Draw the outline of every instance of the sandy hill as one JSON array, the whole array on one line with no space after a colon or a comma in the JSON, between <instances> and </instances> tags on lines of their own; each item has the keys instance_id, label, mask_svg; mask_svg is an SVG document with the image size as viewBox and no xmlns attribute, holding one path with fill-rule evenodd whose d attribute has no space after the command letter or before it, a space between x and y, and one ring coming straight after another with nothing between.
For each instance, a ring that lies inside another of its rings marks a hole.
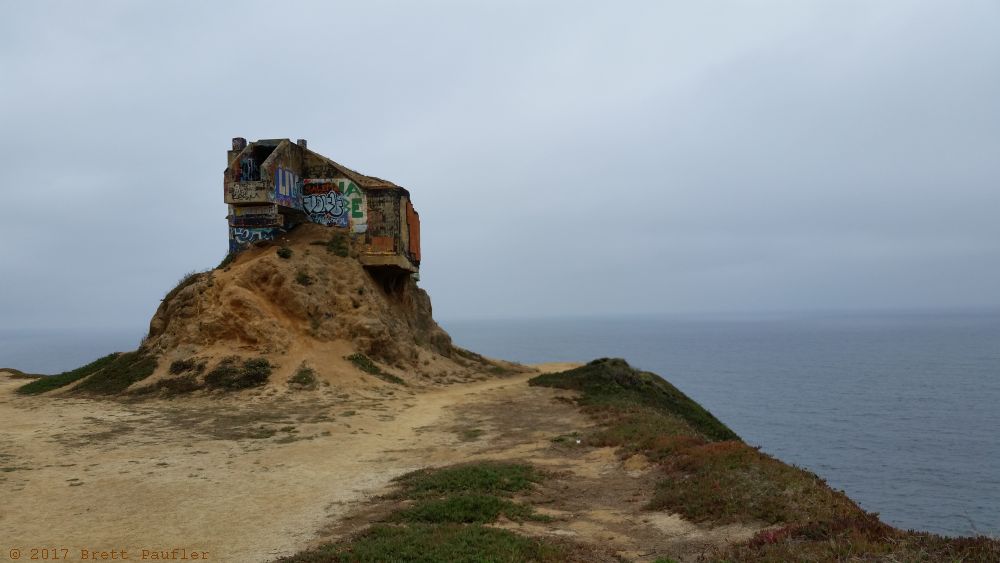
<instances>
[{"instance_id":1,"label":"sandy hill","mask_svg":"<svg viewBox=\"0 0 1000 563\"><path fill-rule=\"evenodd\" d=\"M266 357L275 367L275 381L287 380L303 364L313 369L321 379L358 371L346 358L357 353L373 360L380 369L406 379L437 378L462 372L470 361L481 362L479 357L454 347L448 334L433 320L430 298L410 276L380 277L371 274L357 260L348 238L321 226L309 224L299 226L281 240L243 252L221 268L188 277L167 295L152 319L145 349L163 359L150 382L169 376L169 366L178 361L205 364L208 371L225 356Z\"/></svg>"},{"instance_id":2,"label":"sandy hill","mask_svg":"<svg viewBox=\"0 0 1000 563\"><path fill-rule=\"evenodd\" d=\"M151 322L147 345L152 350L177 356L203 353L216 348L263 354L283 355L309 351L323 343L344 343L355 350L401 368L418 366L424 359L452 357L451 338L433 321L429 296L408 276L382 283L366 271L356 259L346 237L340 238L340 254L327 228L307 223L295 229L281 241L241 253L222 268L190 276L166 296Z\"/></svg>"},{"instance_id":3,"label":"sandy hill","mask_svg":"<svg viewBox=\"0 0 1000 563\"><path fill-rule=\"evenodd\" d=\"M164 297L150 323L149 333L137 351L106 356L89 365L38 382L24 391L29 393L52 392L67 394L151 396L264 387L285 389L290 385L308 388L336 386L350 390L373 385L432 386L522 370L518 365L488 359L452 345L450 336L433 320L430 297L404 272L371 271L362 266L346 232L306 223L279 239L230 256L217 269L188 275Z\"/></svg>"}]
</instances>

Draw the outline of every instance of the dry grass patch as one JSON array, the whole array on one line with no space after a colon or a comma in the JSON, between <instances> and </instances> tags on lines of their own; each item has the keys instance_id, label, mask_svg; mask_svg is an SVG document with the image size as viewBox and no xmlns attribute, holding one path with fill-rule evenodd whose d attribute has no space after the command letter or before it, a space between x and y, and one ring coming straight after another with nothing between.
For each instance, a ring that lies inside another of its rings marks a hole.
<instances>
[{"instance_id":1,"label":"dry grass patch","mask_svg":"<svg viewBox=\"0 0 1000 563\"><path fill-rule=\"evenodd\" d=\"M602 424L602 429L583 440L587 445L619 447L623 456L641 453L661 466L665 473L648 508L675 512L692 521L717 523L750 522L786 523L833 518L856 513L861 510L844 495L833 491L816 475L780 462L744 444L736 434L702 407L667 382L652 373L636 370L620 359L601 359L568 371L542 375L531 380L531 384L581 391L579 405Z\"/></svg>"},{"instance_id":2,"label":"dry grass patch","mask_svg":"<svg viewBox=\"0 0 1000 563\"><path fill-rule=\"evenodd\" d=\"M852 561L961 562L1000 562L1000 541L983 536L951 538L929 533L898 530L881 522L875 514L860 512L853 515L828 521L818 521L791 525L774 530L764 530L746 543L715 551L702 558L707 561L773 562L793 561L834 562Z\"/></svg>"}]
</instances>

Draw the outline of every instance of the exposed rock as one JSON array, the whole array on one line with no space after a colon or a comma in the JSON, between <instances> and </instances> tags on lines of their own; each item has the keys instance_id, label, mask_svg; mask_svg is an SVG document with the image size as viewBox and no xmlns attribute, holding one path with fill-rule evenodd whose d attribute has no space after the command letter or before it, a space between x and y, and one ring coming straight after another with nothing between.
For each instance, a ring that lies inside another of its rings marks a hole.
<instances>
[{"instance_id":1,"label":"exposed rock","mask_svg":"<svg viewBox=\"0 0 1000 563\"><path fill-rule=\"evenodd\" d=\"M157 355L172 358L203 355L208 348L238 350L241 355L270 355L287 353L294 347L315 347L338 341L348 343L352 349L388 365L403 368L416 366L429 356L451 358L453 349L450 336L433 320L430 298L405 271L370 272L352 255L339 257L322 244L330 238L332 230L315 225L301 225L279 241L242 252L227 267L189 276L165 297L151 321L145 348ZM277 250L283 247L292 250L288 258L279 257Z\"/></svg>"}]
</instances>

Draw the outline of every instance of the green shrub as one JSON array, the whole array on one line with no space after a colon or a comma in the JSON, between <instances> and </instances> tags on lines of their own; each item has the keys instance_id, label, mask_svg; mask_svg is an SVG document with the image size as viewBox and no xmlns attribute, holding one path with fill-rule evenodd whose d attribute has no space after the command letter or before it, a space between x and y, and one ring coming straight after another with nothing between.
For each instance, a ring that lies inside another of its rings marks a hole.
<instances>
[{"instance_id":1,"label":"green shrub","mask_svg":"<svg viewBox=\"0 0 1000 563\"><path fill-rule=\"evenodd\" d=\"M358 368L365 372L376 376L388 382L401 385L406 385L406 381L395 375L385 372L367 356L361 353L354 353L345 358L353 363Z\"/></svg>"},{"instance_id":2,"label":"green shrub","mask_svg":"<svg viewBox=\"0 0 1000 563\"><path fill-rule=\"evenodd\" d=\"M192 374L187 374L179 377L163 379L156 382L155 384L138 389L132 392L137 395L143 395L157 393L167 397L177 395L190 393L203 388L203 385L198 382L196 375Z\"/></svg>"},{"instance_id":3,"label":"green shrub","mask_svg":"<svg viewBox=\"0 0 1000 563\"><path fill-rule=\"evenodd\" d=\"M111 363L118 357L119 353L112 353L76 369L58 374L37 379L17 389L17 393L22 394L30 395L42 393L65 386L94 373L102 369Z\"/></svg>"},{"instance_id":4,"label":"green shrub","mask_svg":"<svg viewBox=\"0 0 1000 563\"><path fill-rule=\"evenodd\" d=\"M428 495L439 495L451 493L484 493L508 495L529 489L542 480L543 475L529 465L513 463L486 461L435 469L423 469L406 474L395 479L402 487L402 495L413 498Z\"/></svg>"},{"instance_id":5,"label":"green shrub","mask_svg":"<svg viewBox=\"0 0 1000 563\"><path fill-rule=\"evenodd\" d=\"M286 260L291 258L293 254L292 249L282 246L277 251L277 255L281 258Z\"/></svg>"},{"instance_id":6,"label":"green shrub","mask_svg":"<svg viewBox=\"0 0 1000 563\"><path fill-rule=\"evenodd\" d=\"M335 231L331 238L326 244L327 250L336 255L342 257L348 257L350 250L350 238L347 233L339 231Z\"/></svg>"},{"instance_id":7,"label":"green shrub","mask_svg":"<svg viewBox=\"0 0 1000 563\"><path fill-rule=\"evenodd\" d=\"M205 376L205 385L211 388L235 390L261 386L266 383L272 371L273 367L266 358L247 359L240 364L238 357L232 356L221 360L217 366Z\"/></svg>"},{"instance_id":8,"label":"green shrub","mask_svg":"<svg viewBox=\"0 0 1000 563\"><path fill-rule=\"evenodd\" d=\"M382 371L372 360L362 353L355 353L346 357L346 359L352 362L358 368L367 373L375 375L380 375Z\"/></svg>"},{"instance_id":9,"label":"green shrub","mask_svg":"<svg viewBox=\"0 0 1000 563\"><path fill-rule=\"evenodd\" d=\"M280 561L291 563L403 561L435 562L442 561L470 563L479 562L549 562L601 560L588 549L562 540L557 543L518 535L508 531L481 525L495 521L501 516L516 521L549 519L535 514L530 506L519 504L503 497L531 488L542 476L529 465L495 462L480 462L442 468L420 470L395 479L402 487L397 497L415 499L415 503L389 515L388 520L402 525L377 524L353 538L321 546Z\"/></svg>"},{"instance_id":10,"label":"green shrub","mask_svg":"<svg viewBox=\"0 0 1000 563\"><path fill-rule=\"evenodd\" d=\"M168 372L173 375L176 375L192 371L200 374L205 368L205 363L199 363L193 358L186 359L173 361L169 367Z\"/></svg>"},{"instance_id":11,"label":"green shrub","mask_svg":"<svg viewBox=\"0 0 1000 563\"><path fill-rule=\"evenodd\" d=\"M415 524L400 526L377 524L348 541L333 543L280 560L286 563L375 562L390 562L519 563L527 561L546 563L567 561L567 548L543 540L521 536L509 531L478 525L449 525Z\"/></svg>"},{"instance_id":12,"label":"green shrub","mask_svg":"<svg viewBox=\"0 0 1000 563\"><path fill-rule=\"evenodd\" d=\"M155 371L158 362L144 350L140 349L136 351L118 354L115 358L101 369L91 375L74 388L74 392L103 395L109 395L123 392L131 385L148 377Z\"/></svg>"},{"instance_id":13,"label":"green shrub","mask_svg":"<svg viewBox=\"0 0 1000 563\"><path fill-rule=\"evenodd\" d=\"M496 521L501 515L512 521L537 520L544 520L545 518L537 516L529 506L518 504L506 499L491 495L475 494L458 494L439 499L422 499L412 506L394 513L390 519L396 521L434 523L488 523Z\"/></svg>"},{"instance_id":14,"label":"green shrub","mask_svg":"<svg viewBox=\"0 0 1000 563\"><path fill-rule=\"evenodd\" d=\"M303 364L298 369L294 375L289 380L289 385L296 388L310 390L315 389L318 383L315 371L311 368Z\"/></svg>"},{"instance_id":15,"label":"green shrub","mask_svg":"<svg viewBox=\"0 0 1000 563\"><path fill-rule=\"evenodd\" d=\"M296 274L295 282L303 286L309 286L313 284L314 280L307 272L303 270L299 270Z\"/></svg>"}]
</instances>

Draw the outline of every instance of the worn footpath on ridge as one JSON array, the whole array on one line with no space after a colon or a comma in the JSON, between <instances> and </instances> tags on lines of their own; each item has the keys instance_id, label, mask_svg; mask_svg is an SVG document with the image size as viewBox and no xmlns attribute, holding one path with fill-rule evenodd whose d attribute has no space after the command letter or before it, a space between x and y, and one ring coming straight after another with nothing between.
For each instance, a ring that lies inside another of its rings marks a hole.
<instances>
[{"instance_id":1,"label":"worn footpath on ridge","mask_svg":"<svg viewBox=\"0 0 1000 563\"><path fill-rule=\"evenodd\" d=\"M599 542L632 559L652 559L663 553L699 552L708 546L748 538L757 528L735 525L712 528L694 526L673 515L642 511L653 488L650 468L640 459L621 461L611 448L572 448L552 439L591 429L593 423L565 398L570 392L526 385L537 372L472 381L424 391L371 387L363 392L341 393L334 387L315 392L253 391L237 396L127 402L71 398L23 397L13 393L25 380L0 377L0 495L4 500L0 518L0 535L10 547L39 546L128 550L185 548L208 551L215 561L263 561L287 555L355 531L340 518L363 509L372 496L384 493L392 478L419 468L486 459L520 460L556 472L567 494L552 499L550 514L573 516L522 526L520 532ZM547 365L541 370L564 369L566 365Z\"/></svg>"}]
</instances>

